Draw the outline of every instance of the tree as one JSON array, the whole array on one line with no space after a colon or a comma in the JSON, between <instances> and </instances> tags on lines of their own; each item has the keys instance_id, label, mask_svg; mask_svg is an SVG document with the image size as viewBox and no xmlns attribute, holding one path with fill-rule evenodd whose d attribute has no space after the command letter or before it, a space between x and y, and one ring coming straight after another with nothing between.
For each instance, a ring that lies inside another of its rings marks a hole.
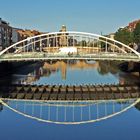
<instances>
[{"instance_id":1,"label":"tree","mask_svg":"<svg viewBox=\"0 0 140 140\"><path fill-rule=\"evenodd\" d=\"M128 45L133 42L133 32L127 31L129 30L125 28L123 29L119 29L115 34L115 40L117 40L127 45Z\"/></svg>"},{"instance_id":2,"label":"tree","mask_svg":"<svg viewBox=\"0 0 140 140\"><path fill-rule=\"evenodd\" d=\"M137 23L136 28L135 27L133 34L134 32L134 41L136 44L140 44L140 23Z\"/></svg>"}]
</instances>

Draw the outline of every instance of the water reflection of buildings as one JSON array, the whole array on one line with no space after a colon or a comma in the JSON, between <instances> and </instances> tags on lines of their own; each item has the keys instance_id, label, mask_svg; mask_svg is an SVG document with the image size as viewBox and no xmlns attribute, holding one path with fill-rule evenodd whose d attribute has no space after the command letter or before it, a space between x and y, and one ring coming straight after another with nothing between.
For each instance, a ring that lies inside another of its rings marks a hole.
<instances>
[{"instance_id":1,"label":"water reflection of buildings","mask_svg":"<svg viewBox=\"0 0 140 140\"><path fill-rule=\"evenodd\" d=\"M18 80L18 84L30 84L40 79L40 77L44 75L42 70L43 70L41 67L39 68L34 69L34 71L31 71L33 72L26 74L28 75L19 75L20 78Z\"/></svg>"},{"instance_id":2,"label":"water reflection of buildings","mask_svg":"<svg viewBox=\"0 0 140 140\"><path fill-rule=\"evenodd\" d=\"M25 84L29 84L34 82L40 79L40 77L44 76L45 77L49 77L50 75L59 71L61 72L61 78L64 80L66 80L67 70L68 69L74 70L79 69L94 69L99 67L99 63L94 61L91 62L93 63L83 60L72 60L68 61L54 61L44 62L42 66L37 68L32 72L30 73L19 81L19 83Z\"/></svg>"},{"instance_id":3,"label":"water reflection of buildings","mask_svg":"<svg viewBox=\"0 0 140 140\"><path fill-rule=\"evenodd\" d=\"M61 74L61 79L66 81L67 75L68 68L70 70L78 70L93 69L97 69L97 70L100 75L104 75L111 74L118 78L121 85L127 84L131 84L132 82L136 83L137 77L132 76L128 74L123 74L120 72L119 71L118 64L115 63L117 62L101 61L97 61L79 60L62 60L64 61L59 60L57 61L49 61L41 63L41 64L33 69L34 70L28 73L28 74L21 78L20 79L18 83L26 84L30 84L36 82L34 81L38 81L41 77L48 77L56 73L60 72Z\"/></svg>"},{"instance_id":4,"label":"water reflection of buildings","mask_svg":"<svg viewBox=\"0 0 140 140\"><path fill-rule=\"evenodd\" d=\"M121 75L120 73L119 82L121 85L128 84L134 84L139 85L140 84L139 77L128 73L129 74L123 73Z\"/></svg>"},{"instance_id":5,"label":"water reflection of buildings","mask_svg":"<svg viewBox=\"0 0 140 140\"><path fill-rule=\"evenodd\" d=\"M45 62L43 68L43 69L50 70L55 70L55 71L59 70L61 71L62 79L66 79L66 75L67 71L68 68L72 70L79 69L87 69L91 68L95 69L93 68L97 68L99 67L98 62L95 62L91 64L86 61L82 60L77 61L73 60L71 61L66 61L68 62L62 61L57 61L56 63L52 64Z\"/></svg>"}]
</instances>

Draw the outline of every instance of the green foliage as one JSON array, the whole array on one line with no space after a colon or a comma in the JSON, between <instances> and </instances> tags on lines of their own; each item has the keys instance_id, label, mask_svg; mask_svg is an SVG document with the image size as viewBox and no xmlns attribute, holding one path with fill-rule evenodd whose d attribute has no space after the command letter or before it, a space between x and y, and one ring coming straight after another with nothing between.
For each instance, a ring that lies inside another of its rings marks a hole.
<instances>
[{"instance_id":1,"label":"green foliage","mask_svg":"<svg viewBox=\"0 0 140 140\"><path fill-rule=\"evenodd\" d=\"M128 45L128 44L133 42L133 32L127 31L129 30L125 28L123 29L119 29L115 34L115 40L117 40L127 45Z\"/></svg>"},{"instance_id":2,"label":"green foliage","mask_svg":"<svg viewBox=\"0 0 140 140\"><path fill-rule=\"evenodd\" d=\"M133 43L140 44L140 23L137 23L136 27L133 32L130 32L127 28L121 29L118 30L115 34L115 40L117 40L127 45L129 45L129 43Z\"/></svg>"},{"instance_id":3,"label":"green foliage","mask_svg":"<svg viewBox=\"0 0 140 140\"><path fill-rule=\"evenodd\" d=\"M139 22L136 26L136 29L135 27L133 34L134 32L134 41L136 44L140 44L140 24Z\"/></svg>"}]
</instances>

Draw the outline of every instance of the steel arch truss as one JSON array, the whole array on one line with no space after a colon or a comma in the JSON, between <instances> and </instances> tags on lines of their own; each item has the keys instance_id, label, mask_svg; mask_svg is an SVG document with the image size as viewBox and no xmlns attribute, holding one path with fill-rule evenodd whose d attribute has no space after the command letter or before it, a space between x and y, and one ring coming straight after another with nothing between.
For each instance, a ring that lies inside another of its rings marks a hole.
<instances>
[{"instance_id":1,"label":"steel arch truss","mask_svg":"<svg viewBox=\"0 0 140 140\"><path fill-rule=\"evenodd\" d=\"M24 40L18 42L12 45L0 52L0 60L10 60L34 60L57 59L59 58L62 59L92 59L115 60L130 60L139 61L140 56L139 52L138 52L132 48L122 43L107 37L95 34L90 33L80 32L69 31L67 32L54 32L40 35L32 37L30 37ZM62 47L64 51L62 51Z\"/></svg>"},{"instance_id":2,"label":"steel arch truss","mask_svg":"<svg viewBox=\"0 0 140 140\"><path fill-rule=\"evenodd\" d=\"M140 102L140 101L139 97L138 99L130 99L122 100L124 99L116 100L111 100L91 101L71 101L67 102L59 101L54 102L52 101L48 102L42 101L37 101L31 100L33 101L28 100L0 99L0 103L4 106L8 108L16 113L24 116L31 119L46 123L51 123L69 125L91 123L102 121L116 116L127 111Z\"/></svg>"}]
</instances>

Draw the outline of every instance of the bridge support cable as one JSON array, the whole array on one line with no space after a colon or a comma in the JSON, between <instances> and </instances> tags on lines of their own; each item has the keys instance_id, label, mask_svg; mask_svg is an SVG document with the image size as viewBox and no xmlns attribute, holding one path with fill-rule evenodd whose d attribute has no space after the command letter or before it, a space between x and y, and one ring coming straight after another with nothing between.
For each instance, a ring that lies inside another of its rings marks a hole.
<instances>
[{"instance_id":1,"label":"bridge support cable","mask_svg":"<svg viewBox=\"0 0 140 140\"><path fill-rule=\"evenodd\" d=\"M65 105L64 110L64 120L66 123L67 118L66 120L67 116L67 107Z\"/></svg>"},{"instance_id":2,"label":"bridge support cable","mask_svg":"<svg viewBox=\"0 0 140 140\"><path fill-rule=\"evenodd\" d=\"M108 113L107 112L107 103L105 101L104 105L105 109L105 115L106 117Z\"/></svg>"},{"instance_id":3,"label":"bridge support cable","mask_svg":"<svg viewBox=\"0 0 140 140\"><path fill-rule=\"evenodd\" d=\"M50 116L51 108L49 103L48 108L48 120L52 119L51 118L51 114Z\"/></svg>"},{"instance_id":4,"label":"bridge support cable","mask_svg":"<svg viewBox=\"0 0 140 140\"><path fill-rule=\"evenodd\" d=\"M81 120L82 122L83 116L83 109L84 108L80 107L81 111L81 118L80 116Z\"/></svg>"},{"instance_id":5,"label":"bridge support cable","mask_svg":"<svg viewBox=\"0 0 140 140\"><path fill-rule=\"evenodd\" d=\"M43 106L44 105L40 103L40 118L42 118L42 115L43 111L42 113Z\"/></svg>"},{"instance_id":6,"label":"bridge support cable","mask_svg":"<svg viewBox=\"0 0 140 140\"><path fill-rule=\"evenodd\" d=\"M88 115L89 119L90 121L91 119L91 106L89 104L88 109L89 117Z\"/></svg>"},{"instance_id":7,"label":"bridge support cable","mask_svg":"<svg viewBox=\"0 0 140 140\"><path fill-rule=\"evenodd\" d=\"M57 103L56 108L56 121L58 121L59 117L58 119L59 107Z\"/></svg>"},{"instance_id":8,"label":"bridge support cable","mask_svg":"<svg viewBox=\"0 0 140 140\"><path fill-rule=\"evenodd\" d=\"M99 107L97 103L96 105L96 117L98 120L99 116Z\"/></svg>"},{"instance_id":9,"label":"bridge support cable","mask_svg":"<svg viewBox=\"0 0 140 140\"><path fill-rule=\"evenodd\" d=\"M113 101L113 107L112 105L113 109L113 115L115 112L115 105Z\"/></svg>"},{"instance_id":10,"label":"bridge support cable","mask_svg":"<svg viewBox=\"0 0 140 140\"><path fill-rule=\"evenodd\" d=\"M73 119L73 123L75 120L75 112L74 103L73 101L72 113Z\"/></svg>"},{"instance_id":11,"label":"bridge support cable","mask_svg":"<svg viewBox=\"0 0 140 140\"><path fill-rule=\"evenodd\" d=\"M135 50L132 48L122 43L107 37L90 33L78 32L72 32L68 31L70 32L56 32L44 34L28 38L24 40L18 42L1 51L0 54L0 61L23 61L36 60L57 59L78 59L82 58L82 59L103 60L113 60L134 61L140 61L140 53ZM77 54L69 56L68 54L62 54L62 53L58 51L60 46L61 47L72 47L72 46L76 48L80 53L81 54ZM43 54L48 54L46 55Z\"/></svg>"},{"instance_id":12,"label":"bridge support cable","mask_svg":"<svg viewBox=\"0 0 140 140\"><path fill-rule=\"evenodd\" d=\"M26 100L24 103L24 111L22 112L26 113Z\"/></svg>"},{"instance_id":13,"label":"bridge support cable","mask_svg":"<svg viewBox=\"0 0 140 140\"><path fill-rule=\"evenodd\" d=\"M107 44L108 46L107 41L106 39L105 47L105 51L107 54L108 51L108 49L107 46L108 48Z\"/></svg>"}]
</instances>

